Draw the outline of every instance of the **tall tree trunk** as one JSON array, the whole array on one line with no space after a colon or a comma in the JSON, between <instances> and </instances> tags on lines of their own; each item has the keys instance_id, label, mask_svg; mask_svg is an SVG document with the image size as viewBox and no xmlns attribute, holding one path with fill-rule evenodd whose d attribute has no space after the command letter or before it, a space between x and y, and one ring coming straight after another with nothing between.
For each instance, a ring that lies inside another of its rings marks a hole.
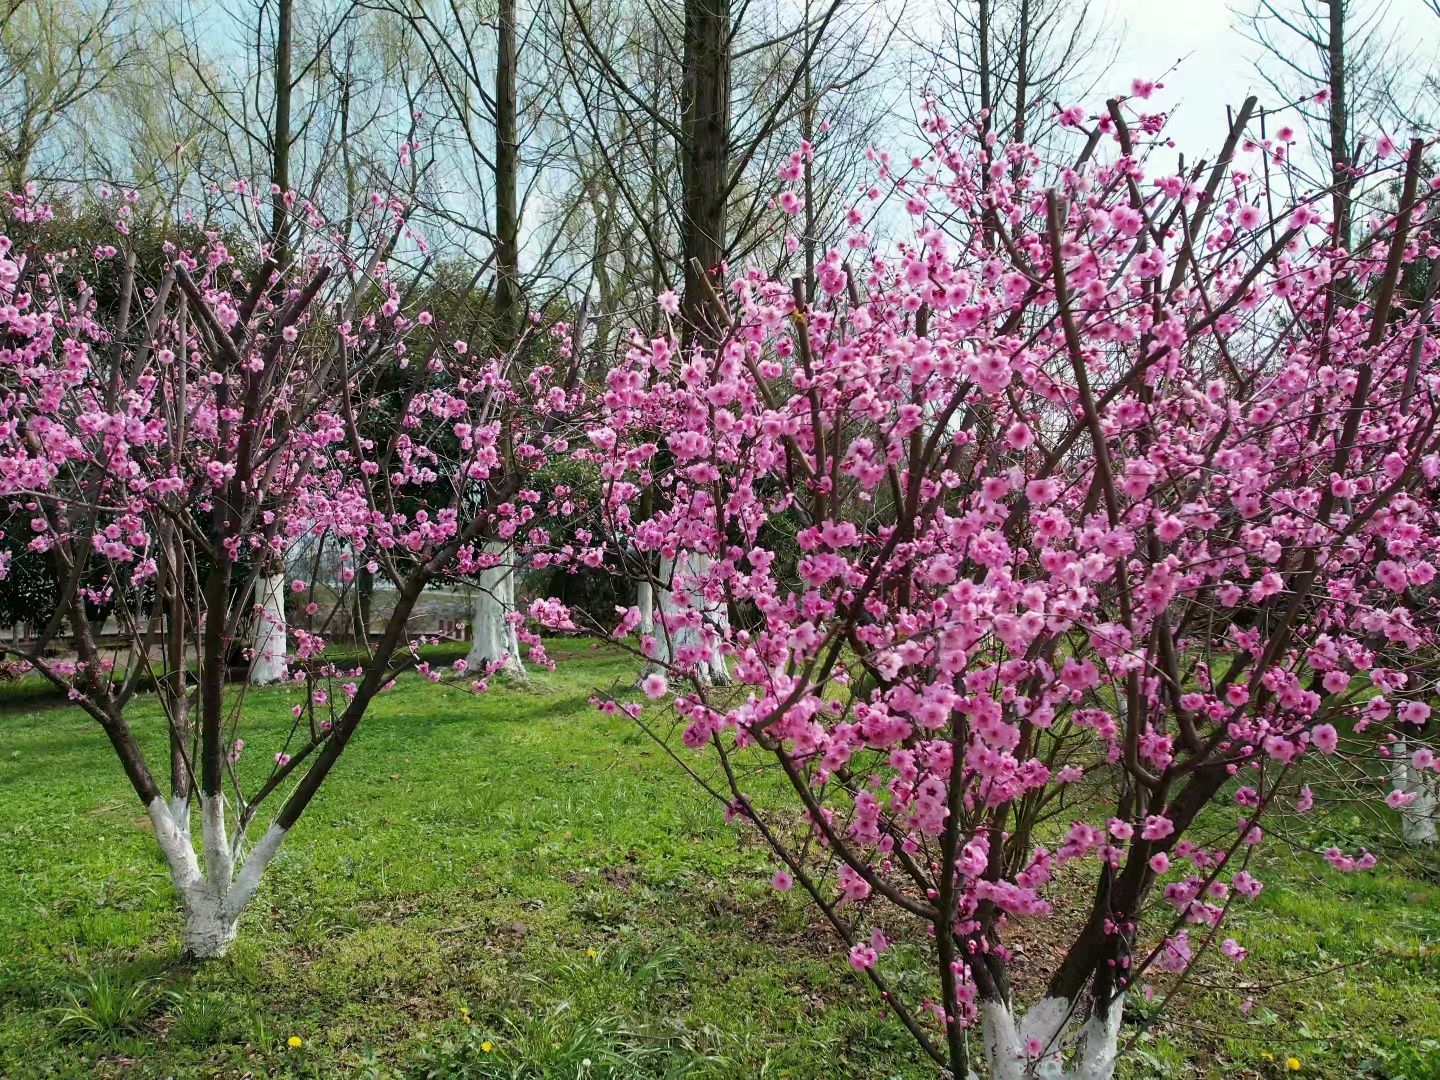
<instances>
[{"instance_id":1,"label":"tall tree trunk","mask_svg":"<svg viewBox=\"0 0 1440 1080\"><path fill-rule=\"evenodd\" d=\"M280 572L270 572L256 576L252 640L253 658L251 663L249 683L259 686L268 685L284 678L286 673L287 630L285 607L285 575Z\"/></svg>"},{"instance_id":2,"label":"tall tree trunk","mask_svg":"<svg viewBox=\"0 0 1440 1080\"><path fill-rule=\"evenodd\" d=\"M516 609L515 566L516 550L509 544L493 541L486 544L487 554L497 559L496 565L480 572L473 608L472 629L472 645L466 658L471 672L481 676L489 665L499 663L503 671L517 675L525 674L520 659L517 629L511 618Z\"/></svg>"},{"instance_id":3,"label":"tall tree trunk","mask_svg":"<svg viewBox=\"0 0 1440 1080\"><path fill-rule=\"evenodd\" d=\"M685 289L681 309L684 341L715 342L719 337L719 320L709 304L699 275L707 274L718 292L721 287L726 245L726 201L729 166L730 90L730 0L686 0L683 69L682 178L683 194L682 251Z\"/></svg>"},{"instance_id":4,"label":"tall tree trunk","mask_svg":"<svg viewBox=\"0 0 1440 1080\"><path fill-rule=\"evenodd\" d=\"M507 353L515 347L520 333L519 317L520 295L518 255L518 152L516 126L516 79L515 0L499 0L495 97L495 145L494 158L496 213L495 261L496 265L496 353Z\"/></svg>"},{"instance_id":5,"label":"tall tree trunk","mask_svg":"<svg viewBox=\"0 0 1440 1080\"><path fill-rule=\"evenodd\" d=\"M285 195L290 188L290 172L292 77L292 28L293 0L278 0L276 48L274 67L274 127L271 133L272 145L272 167L271 171L272 201L271 245L277 267L284 269L289 259L290 227Z\"/></svg>"},{"instance_id":6,"label":"tall tree trunk","mask_svg":"<svg viewBox=\"0 0 1440 1080\"><path fill-rule=\"evenodd\" d=\"M811 18L810 4L807 0L804 10L804 31L802 61L803 67L802 103L801 108L802 139L811 146L811 155L804 163L803 183L804 187L804 235L802 239L805 265L804 298L807 303L813 303L816 286L816 271L817 227L814 200L814 145L816 137L816 113L819 105L815 97Z\"/></svg>"},{"instance_id":7,"label":"tall tree trunk","mask_svg":"<svg viewBox=\"0 0 1440 1080\"><path fill-rule=\"evenodd\" d=\"M977 22L980 104L982 116L979 128L983 140L992 129L994 104L992 84L991 35L991 0L978 0L977 11Z\"/></svg>"},{"instance_id":8,"label":"tall tree trunk","mask_svg":"<svg viewBox=\"0 0 1440 1080\"><path fill-rule=\"evenodd\" d=\"M292 30L293 0L278 0L273 80L274 120L270 136L272 144L271 179L272 218L270 237L271 249L277 270L283 273L290 259L290 225L285 196L290 187L292 71ZM283 567L263 569L255 583L255 603L259 609L251 624L251 647L253 654L249 681L254 685L268 685L284 677L287 633L284 593Z\"/></svg>"},{"instance_id":9,"label":"tall tree trunk","mask_svg":"<svg viewBox=\"0 0 1440 1080\"><path fill-rule=\"evenodd\" d=\"M1015 60L1016 67L1015 84L1015 114L1013 120L1012 140L1017 143L1025 141L1027 115L1030 105L1028 100L1029 82L1029 64L1031 48L1030 35L1030 0L1020 0L1018 19L1018 44Z\"/></svg>"},{"instance_id":10,"label":"tall tree trunk","mask_svg":"<svg viewBox=\"0 0 1440 1080\"><path fill-rule=\"evenodd\" d=\"M515 0L499 0L496 44L494 182L496 203L495 236L496 288L494 341L496 355L508 354L517 348L521 337L521 301L519 261L518 171ZM511 618L516 610L515 555L512 545L498 542L486 543L487 553L498 558L497 566L481 571L472 614L472 645L467 658L472 670L479 674L488 664L499 663L510 673L523 675L516 628Z\"/></svg>"},{"instance_id":11,"label":"tall tree trunk","mask_svg":"<svg viewBox=\"0 0 1440 1080\"><path fill-rule=\"evenodd\" d=\"M712 601L703 594L712 561L708 555L684 553L677 559L661 558L653 608L658 610L658 620L654 620L655 658L663 668L674 664L693 672L702 685L729 683L729 670L718 644L729 635L729 618L726 603Z\"/></svg>"},{"instance_id":12,"label":"tall tree trunk","mask_svg":"<svg viewBox=\"0 0 1440 1080\"><path fill-rule=\"evenodd\" d=\"M637 581L636 590L636 599L639 616L636 632L641 638L654 635L654 590L648 578Z\"/></svg>"},{"instance_id":13,"label":"tall tree trunk","mask_svg":"<svg viewBox=\"0 0 1440 1080\"><path fill-rule=\"evenodd\" d=\"M991 153L988 140L993 124L994 102L992 82L991 29L991 0L977 0L978 74L981 117L978 126L984 151L988 158ZM984 225L983 242L987 250L993 250L996 242L994 223L987 218ZM989 168L980 170L980 181L982 193L988 197L992 182Z\"/></svg>"},{"instance_id":14,"label":"tall tree trunk","mask_svg":"<svg viewBox=\"0 0 1440 1080\"><path fill-rule=\"evenodd\" d=\"M1325 0L1328 7L1327 61L1330 97L1329 106L1329 136L1333 191L1332 198L1336 245L1346 250L1351 246L1351 187L1353 183L1349 167L1349 138L1347 109L1346 30L1347 0Z\"/></svg>"},{"instance_id":15,"label":"tall tree trunk","mask_svg":"<svg viewBox=\"0 0 1440 1080\"><path fill-rule=\"evenodd\" d=\"M1440 821L1440 785L1422 769L1414 767L1410 762L1408 745L1403 741L1393 744L1391 770L1392 790L1413 797L1411 802L1398 810L1401 821L1402 839L1407 845L1422 846L1433 846L1437 844L1437 825Z\"/></svg>"},{"instance_id":16,"label":"tall tree trunk","mask_svg":"<svg viewBox=\"0 0 1440 1080\"><path fill-rule=\"evenodd\" d=\"M185 569L180 548L173 531L163 539L167 554L156 579L156 606L160 616L168 626L168 633L163 637L165 652L165 677L160 689L167 704L170 736L171 813L178 831L189 838L189 805L193 782L190 764L191 738L186 671Z\"/></svg>"},{"instance_id":17,"label":"tall tree trunk","mask_svg":"<svg viewBox=\"0 0 1440 1080\"><path fill-rule=\"evenodd\" d=\"M352 611L352 629L357 643L368 652L372 601L374 586L374 576L363 561L356 568L354 604Z\"/></svg>"}]
</instances>

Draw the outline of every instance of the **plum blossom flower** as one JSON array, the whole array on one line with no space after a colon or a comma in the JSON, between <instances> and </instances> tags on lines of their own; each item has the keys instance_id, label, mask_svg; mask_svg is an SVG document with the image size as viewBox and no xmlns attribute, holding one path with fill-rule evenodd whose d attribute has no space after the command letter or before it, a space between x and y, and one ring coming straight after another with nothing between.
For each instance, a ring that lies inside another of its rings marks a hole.
<instances>
[{"instance_id":1,"label":"plum blossom flower","mask_svg":"<svg viewBox=\"0 0 1440 1080\"><path fill-rule=\"evenodd\" d=\"M1386 805L1393 810L1400 810L1414 803L1418 797L1418 792L1395 789L1389 792L1385 798Z\"/></svg>"},{"instance_id":2,"label":"plum blossom flower","mask_svg":"<svg viewBox=\"0 0 1440 1080\"><path fill-rule=\"evenodd\" d=\"M857 943L850 949L849 956L850 966L857 971L861 971L874 968L877 961L876 951L868 945L861 943Z\"/></svg>"}]
</instances>

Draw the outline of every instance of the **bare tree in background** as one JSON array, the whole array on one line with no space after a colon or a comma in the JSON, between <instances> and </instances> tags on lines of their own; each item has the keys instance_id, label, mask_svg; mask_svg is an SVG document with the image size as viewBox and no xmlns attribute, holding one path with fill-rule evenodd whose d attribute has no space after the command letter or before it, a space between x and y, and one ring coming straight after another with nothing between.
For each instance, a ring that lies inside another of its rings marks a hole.
<instances>
[{"instance_id":1,"label":"bare tree in background","mask_svg":"<svg viewBox=\"0 0 1440 1080\"><path fill-rule=\"evenodd\" d=\"M527 308L527 283L548 274L556 246L535 230L526 235L526 203L542 189L554 149L539 133L555 80L540 73L526 81L521 73L532 35L540 32L534 12L522 14L515 0L497 0L494 6L456 0L444 5L427 5L407 0L385 0L374 8L399 20L423 53L437 112L429 122L444 159L445 176L454 184L458 199L439 189L421 198L421 212L450 228L474 254L476 268L466 301L477 315L481 346L496 355L510 354L520 342ZM515 623L516 570L513 547L500 538L486 544L491 566L479 574L472 618L473 642L468 660L472 668L497 667L517 675L522 673ZM481 280L489 273L492 285L481 293Z\"/></svg>"},{"instance_id":2,"label":"bare tree in background","mask_svg":"<svg viewBox=\"0 0 1440 1080\"><path fill-rule=\"evenodd\" d=\"M49 184L82 179L89 128L97 116L96 101L126 67L134 66L139 57L128 0L0 0L0 162L0 179L7 190L20 191L31 181Z\"/></svg>"},{"instance_id":3,"label":"bare tree in background","mask_svg":"<svg viewBox=\"0 0 1440 1080\"><path fill-rule=\"evenodd\" d=\"M632 8L566 0L552 35L565 52L574 106L567 114L586 126L583 169L592 198L597 249L610 257L615 237L645 238L651 274L629 275L635 303L648 306L667 285L682 284L679 317L683 344L714 342L723 332L715 300L724 293L724 271L731 260L756 257L768 245L778 255L784 250L770 207L780 184L775 171L818 125L821 103L828 95L858 97L884 37L862 25L875 7L832 0L805 4L800 11L727 0L687 0L682 9L643 1ZM847 185L861 156L850 154L822 184L812 170L806 175L808 202L803 227L806 261L813 266L821 216L818 195L834 196ZM654 612L681 604L667 586L678 569L662 563L634 567L643 633L655 626ZM671 641L662 617L656 645L663 656L684 643ZM608 262L594 276L612 296L617 293ZM641 499L647 513L658 493L648 490ZM724 680L723 663L707 676ZM612 208L619 204L625 221L616 222ZM608 327L595 337L608 342ZM855 150L857 142L833 143Z\"/></svg>"},{"instance_id":4,"label":"bare tree in background","mask_svg":"<svg viewBox=\"0 0 1440 1080\"><path fill-rule=\"evenodd\" d=\"M656 330L654 297L668 286L679 258L680 160L673 115L663 103L677 101L681 92L680 71L668 54L684 29L675 7L567 3L551 6L545 34L565 66L564 92L551 101L550 125L564 135L565 149L554 164L570 194L556 209L573 241L571 252L586 264L576 275L598 310L592 350L599 362L609 347L614 320L632 311L643 324Z\"/></svg>"},{"instance_id":5,"label":"bare tree in background","mask_svg":"<svg viewBox=\"0 0 1440 1080\"><path fill-rule=\"evenodd\" d=\"M1398 120L1396 104L1404 92L1397 83L1399 68L1397 39L1385 20L1388 5L1372 0L1258 0L1252 10L1240 16L1240 31L1261 50L1256 68L1281 103L1293 103L1306 126L1331 191L1334 232L1337 245L1348 249L1352 242L1356 177L1353 168L1362 146L1388 120Z\"/></svg>"},{"instance_id":6,"label":"bare tree in background","mask_svg":"<svg viewBox=\"0 0 1440 1080\"><path fill-rule=\"evenodd\" d=\"M993 133L1000 142L1025 142L1040 145L1056 133L1056 106L1088 89L1087 83L1114 59L1107 26L1091 5L1073 0L941 0L936 19L940 29L934 36L912 36L911 41L928 70L917 81L933 84L945 108L969 121L982 134Z\"/></svg>"},{"instance_id":7,"label":"bare tree in background","mask_svg":"<svg viewBox=\"0 0 1440 1080\"><path fill-rule=\"evenodd\" d=\"M731 0L686 0L683 53L681 146L683 195L682 266L685 283L680 314L688 335L693 333L710 342L720 334L702 275L716 282L722 281L726 239L726 208L730 167Z\"/></svg>"},{"instance_id":8,"label":"bare tree in background","mask_svg":"<svg viewBox=\"0 0 1440 1080\"><path fill-rule=\"evenodd\" d=\"M825 0L805 0L797 35L779 38L753 57L753 75L746 64L737 77L743 82L764 86L780 83L774 73L799 74L795 100L766 142L738 201L730 261L764 261L776 277L800 273L807 298L815 291L815 266L824 252L838 245L852 227L845 215L875 178L867 154L894 118L904 65L892 58L891 44L897 39L896 11L881 5L856 5L841 10L827 28L824 41L813 44ZM789 181L802 203L790 232L783 236L767 224L775 220L769 196L774 175L800 167L799 182Z\"/></svg>"},{"instance_id":9,"label":"bare tree in background","mask_svg":"<svg viewBox=\"0 0 1440 1080\"><path fill-rule=\"evenodd\" d=\"M618 5L566 0L551 34L565 48L569 82L565 116L583 129L590 174L606 173L600 185L618 194L624 224L612 227L643 240L660 274L637 284L636 301L654 297L656 285L682 285L682 318L687 335L713 333L700 274L710 274L710 286L723 292L721 268L780 245L768 207L780 185L774 172L830 109L861 101L883 74L878 54L889 35L878 4L809 0L798 8L750 3L735 6L728 0L691 0L682 7L646 2ZM875 117L874 112L861 108L856 117ZM818 186L816 204L830 187ZM829 205L810 208L821 217Z\"/></svg>"},{"instance_id":10,"label":"bare tree in background","mask_svg":"<svg viewBox=\"0 0 1440 1080\"><path fill-rule=\"evenodd\" d=\"M159 193L172 187L162 178L173 170L192 185L226 187L239 180L255 185L269 221L253 223L282 253L296 208L309 202L341 225L354 219L357 201L375 191L409 197L426 172L424 156L411 145L415 126L414 57L407 54L392 18L376 16L353 0L313 0L306 2L263 0L221 9L200 0L179 0L151 16L147 29L165 61L140 77L135 92L168 101L169 124L204 152L194 152L182 141L175 161L154 165ZM136 163L135 172L144 177L145 163Z\"/></svg>"},{"instance_id":11,"label":"bare tree in background","mask_svg":"<svg viewBox=\"0 0 1440 1080\"><path fill-rule=\"evenodd\" d=\"M289 267L291 232L289 216L294 199L290 175L290 159L293 137L291 118L294 92L293 62L294 0L276 0L272 65L272 118L267 130L270 147L270 198L272 215L268 235L269 258L281 274ZM250 681L260 686L281 680L286 675L287 633L285 563L277 554L263 556L257 579L251 645L255 658L250 670Z\"/></svg>"}]
</instances>

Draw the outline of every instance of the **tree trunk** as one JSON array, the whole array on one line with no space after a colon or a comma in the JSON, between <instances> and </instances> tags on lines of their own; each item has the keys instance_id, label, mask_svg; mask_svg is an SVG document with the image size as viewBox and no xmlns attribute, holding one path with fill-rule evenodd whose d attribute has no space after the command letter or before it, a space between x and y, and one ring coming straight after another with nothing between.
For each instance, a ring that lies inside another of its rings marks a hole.
<instances>
[{"instance_id":1,"label":"tree trunk","mask_svg":"<svg viewBox=\"0 0 1440 1080\"><path fill-rule=\"evenodd\" d=\"M224 956L235 937L239 918L253 897L263 872L281 845L287 830L273 824L237 868L231 839L226 833L224 796L201 796L202 809L204 865L198 860L187 831L183 831L163 798L156 796L147 808L185 915L182 942L185 954L199 960Z\"/></svg>"},{"instance_id":2,"label":"tree trunk","mask_svg":"<svg viewBox=\"0 0 1440 1080\"><path fill-rule=\"evenodd\" d=\"M708 275L717 292L721 291L726 245L726 208L729 165L730 53L730 0L686 0L683 69L684 101L682 163L683 206L682 249L685 287L681 311L684 342L714 343L720 336L719 321L708 303L700 274Z\"/></svg>"},{"instance_id":3,"label":"tree trunk","mask_svg":"<svg viewBox=\"0 0 1440 1080\"><path fill-rule=\"evenodd\" d=\"M1112 1000L1104 1010L1092 1004L1090 1016L1067 1036L1080 1011L1065 999L1048 997L1037 1002L1018 1018L1005 1002L984 999L979 1006L979 1023L986 1065L985 1080L1111 1080L1115 1068L1123 1009L1123 997ZM1075 1052L1067 1069L1061 1052L1073 1047Z\"/></svg>"},{"instance_id":4,"label":"tree trunk","mask_svg":"<svg viewBox=\"0 0 1440 1080\"><path fill-rule=\"evenodd\" d=\"M804 298L807 304L814 302L816 284L817 228L814 183L814 157L813 150L816 139L816 115L819 103L815 96L810 2L806 0L804 11L804 33L802 45L803 82L802 86L801 139L812 146L812 154L804 163L803 183L804 187L804 234L802 238L804 253Z\"/></svg>"},{"instance_id":5,"label":"tree trunk","mask_svg":"<svg viewBox=\"0 0 1440 1080\"><path fill-rule=\"evenodd\" d=\"M518 246L519 238L518 193L518 148L516 126L516 75L515 0L499 0L495 102L495 156L496 238L495 242L496 284L496 352L502 354L513 350L520 335Z\"/></svg>"},{"instance_id":6,"label":"tree trunk","mask_svg":"<svg viewBox=\"0 0 1440 1080\"><path fill-rule=\"evenodd\" d=\"M1329 150L1331 159L1332 196L1336 246L1349 251L1351 239L1351 192L1353 184L1349 169L1349 136L1347 107L1346 0L1327 0L1328 10L1327 71L1329 82Z\"/></svg>"},{"instance_id":7,"label":"tree trunk","mask_svg":"<svg viewBox=\"0 0 1440 1080\"><path fill-rule=\"evenodd\" d=\"M282 572L259 576L256 581L255 613L251 633L253 656L250 672L250 684L259 686L268 685L284 678L286 673L287 630L285 608L285 579Z\"/></svg>"},{"instance_id":8,"label":"tree trunk","mask_svg":"<svg viewBox=\"0 0 1440 1080\"><path fill-rule=\"evenodd\" d=\"M677 666L684 670L693 670L696 678L703 685L729 683L728 667L719 647L719 641L728 635L729 621L725 603L711 601L704 596L701 582L708 573L711 560L705 555L685 554L678 560L661 558L658 591L659 624L655 629L655 660L659 666Z\"/></svg>"},{"instance_id":9,"label":"tree trunk","mask_svg":"<svg viewBox=\"0 0 1440 1080\"><path fill-rule=\"evenodd\" d=\"M655 590L648 578L637 581L636 587L636 602L640 617L636 631L640 641L641 648L649 658L643 666L636 682L637 687L645 676L660 670L661 643L656 639L655 612ZM645 639L651 639L653 646L647 646Z\"/></svg>"},{"instance_id":10,"label":"tree trunk","mask_svg":"<svg viewBox=\"0 0 1440 1080\"><path fill-rule=\"evenodd\" d=\"M169 557L161 563L157 583L157 606L168 629L164 639L166 675L159 688L166 705L170 737L171 811L178 830L189 840L189 802L194 783L188 758L191 751L192 731L190 722L186 664L185 569L179 557L179 549L172 530L164 537Z\"/></svg>"},{"instance_id":11,"label":"tree trunk","mask_svg":"<svg viewBox=\"0 0 1440 1080\"><path fill-rule=\"evenodd\" d=\"M648 636L654 634L654 592L651 583L648 579L637 582L637 605L640 615L637 631L640 636Z\"/></svg>"},{"instance_id":12,"label":"tree trunk","mask_svg":"<svg viewBox=\"0 0 1440 1080\"><path fill-rule=\"evenodd\" d=\"M374 589L374 575L362 561L355 569L354 595L351 613L352 631L359 646L368 652L372 601Z\"/></svg>"},{"instance_id":13,"label":"tree trunk","mask_svg":"<svg viewBox=\"0 0 1440 1080\"><path fill-rule=\"evenodd\" d=\"M283 270L288 265L290 229L285 195L290 187L291 113L292 91L292 28L293 0L278 0L276 47L274 69L274 126L271 133L272 145L272 213L271 236L272 252L277 266Z\"/></svg>"},{"instance_id":14,"label":"tree trunk","mask_svg":"<svg viewBox=\"0 0 1440 1080\"><path fill-rule=\"evenodd\" d=\"M1402 839L1408 846L1433 846L1437 844L1437 823L1440 819L1440 796L1435 779L1410 764L1408 746L1403 742L1397 742L1392 748L1392 764L1391 768L1392 790L1415 796L1413 801L1398 810L1401 821Z\"/></svg>"},{"instance_id":15,"label":"tree trunk","mask_svg":"<svg viewBox=\"0 0 1440 1080\"><path fill-rule=\"evenodd\" d=\"M519 676L524 676L516 625L511 617L516 613L515 554L513 546L492 541L486 545L487 552L499 560L495 566L481 571L472 614L472 644L466 660L470 670L478 676L484 674L491 664L500 663L500 670Z\"/></svg>"}]
</instances>

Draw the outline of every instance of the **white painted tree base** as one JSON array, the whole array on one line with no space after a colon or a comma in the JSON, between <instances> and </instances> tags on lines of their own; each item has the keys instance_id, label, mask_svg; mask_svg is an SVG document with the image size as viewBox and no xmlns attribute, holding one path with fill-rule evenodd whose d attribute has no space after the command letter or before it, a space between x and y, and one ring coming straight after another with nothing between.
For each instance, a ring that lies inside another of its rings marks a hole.
<instances>
[{"instance_id":1,"label":"white painted tree base","mask_svg":"<svg viewBox=\"0 0 1440 1080\"><path fill-rule=\"evenodd\" d=\"M637 582L637 606L639 617L637 632L642 637L653 635L654 631L654 590L648 578Z\"/></svg>"},{"instance_id":2,"label":"white painted tree base","mask_svg":"<svg viewBox=\"0 0 1440 1080\"><path fill-rule=\"evenodd\" d=\"M188 841L190 835L189 802L188 797L173 797L169 807L171 818L180 834Z\"/></svg>"},{"instance_id":3,"label":"white painted tree base","mask_svg":"<svg viewBox=\"0 0 1440 1080\"><path fill-rule=\"evenodd\" d=\"M273 824L237 868L235 854L242 837L227 838L225 823L225 801L223 796L201 796L203 867L191 842L188 825L188 804L178 804L185 809L183 822L176 817L163 797L156 797L147 808L159 844L170 871L172 883L185 911L185 923L182 940L185 953L200 960L223 956L235 938L240 917L255 894L264 871L282 844L286 831Z\"/></svg>"},{"instance_id":4,"label":"white painted tree base","mask_svg":"<svg viewBox=\"0 0 1440 1080\"><path fill-rule=\"evenodd\" d=\"M708 572L712 560L706 555L682 554L679 559L662 558L659 570L659 583L649 597L642 595L641 601L648 600L653 612L658 607L659 625L654 627L656 669L667 669L675 665L677 657L693 649L702 656L694 665L694 676L701 685L724 685L730 682L728 666L719 648L719 642L729 635L729 623L726 605L707 600L699 583ZM645 607L641 606L641 625L645 623ZM650 593L649 582L645 584L646 593ZM695 612L700 616L696 625ZM658 605L653 601L658 593Z\"/></svg>"},{"instance_id":5,"label":"white painted tree base","mask_svg":"<svg viewBox=\"0 0 1440 1080\"><path fill-rule=\"evenodd\" d=\"M497 564L480 572L472 612L472 644L466 658L469 671L478 676L483 674L492 663L501 663L499 670L512 675L523 677L525 673L521 660L517 628L511 616L516 612L515 555L513 546L491 542L486 545L486 552L498 558Z\"/></svg>"},{"instance_id":6,"label":"white painted tree base","mask_svg":"<svg viewBox=\"0 0 1440 1080\"><path fill-rule=\"evenodd\" d=\"M1078 1010L1066 999L1046 998L1034 1004L1019 1019L1005 1003L983 1000L979 1006L979 1022L986 1064L983 1080L1113 1080L1123 1011L1123 996L1114 1000L1103 1018L1094 1013L1067 1038L1067 1033ZM1074 1052L1067 1068L1063 1052L1072 1048ZM1033 1039L1040 1051L1033 1055L1027 1050ZM982 1080L981 1076L972 1071L968 1080Z\"/></svg>"},{"instance_id":7,"label":"white painted tree base","mask_svg":"<svg viewBox=\"0 0 1440 1080\"><path fill-rule=\"evenodd\" d=\"M287 627L285 609L285 579L283 574L272 574L259 577L256 582L256 609L251 630L251 645L253 653L249 680L252 685L268 685L286 678Z\"/></svg>"},{"instance_id":8,"label":"white painted tree base","mask_svg":"<svg viewBox=\"0 0 1440 1080\"><path fill-rule=\"evenodd\" d=\"M1391 772L1392 790L1414 796L1413 801L1398 810L1401 823L1402 840L1406 845L1428 847L1437 845L1437 824L1440 820L1440 784L1433 775L1411 766L1408 746L1403 742L1397 742L1392 749L1393 754Z\"/></svg>"},{"instance_id":9,"label":"white painted tree base","mask_svg":"<svg viewBox=\"0 0 1440 1080\"><path fill-rule=\"evenodd\" d=\"M184 954L197 959L213 959L223 957L233 943L238 929L238 918L227 918L223 903L213 901L196 907L188 904L182 940Z\"/></svg>"}]
</instances>

